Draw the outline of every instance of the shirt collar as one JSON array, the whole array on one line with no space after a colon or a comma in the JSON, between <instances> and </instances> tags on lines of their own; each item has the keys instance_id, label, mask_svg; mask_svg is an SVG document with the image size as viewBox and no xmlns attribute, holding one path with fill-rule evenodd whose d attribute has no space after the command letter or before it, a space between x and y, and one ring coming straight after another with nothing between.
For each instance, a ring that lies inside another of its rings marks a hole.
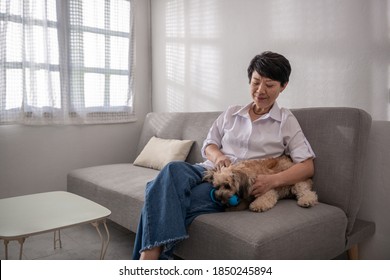
<instances>
[{"instance_id":1,"label":"shirt collar","mask_svg":"<svg viewBox=\"0 0 390 280\"><path fill-rule=\"evenodd\" d=\"M280 108L276 101L272 107L270 111L266 114L260 117L259 119L264 119L271 118L277 121L281 121L282 119L282 113ZM253 103L254 102L251 102L234 113L232 114L235 115L239 115L243 117L249 118L249 111Z\"/></svg>"}]
</instances>

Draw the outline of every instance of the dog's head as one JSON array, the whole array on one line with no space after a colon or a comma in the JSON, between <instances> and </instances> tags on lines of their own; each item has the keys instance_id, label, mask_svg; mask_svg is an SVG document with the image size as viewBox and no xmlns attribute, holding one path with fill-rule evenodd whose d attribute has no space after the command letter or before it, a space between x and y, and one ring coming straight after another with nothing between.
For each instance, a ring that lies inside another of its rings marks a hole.
<instances>
[{"instance_id":1,"label":"dog's head","mask_svg":"<svg viewBox=\"0 0 390 280\"><path fill-rule=\"evenodd\" d=\"M245 199L249 197L249 190L250 184L248 176L244 172L237 170L232 171L227 168L223 168L218 172L213 173L213 184L216 189L215 194L216 199L220 201L223 204L227 205L231 197L235 195L239 195L237 196Z\"/></svg>"}]
</instances>

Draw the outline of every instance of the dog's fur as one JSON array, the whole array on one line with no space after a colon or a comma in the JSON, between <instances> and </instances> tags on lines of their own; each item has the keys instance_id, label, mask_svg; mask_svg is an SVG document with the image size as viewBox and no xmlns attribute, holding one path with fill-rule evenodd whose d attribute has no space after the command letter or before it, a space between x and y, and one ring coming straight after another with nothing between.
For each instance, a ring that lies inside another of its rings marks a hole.
<instances>
[{"instance_id":1,"label":"dog's fur","mask_svg":"<svg viewBox=\"0 0 390 280\"><path fill-rule=\"evenodd\" d=\"M242 161L227 167L223 167L219 170L215 169L208 170L204 176L204 180L212 183L216 189L215 194L216 199L220 200L222 204L227 205L230 197L236 194L240 197L240 202L238 206L226 208L229 210L238 210L249 209L255 212L261 212L266 211L274 207L278 200L295 194L298 205L302 207L311 207L318 203L317 194L312 189L313 181L309 179L295 184L291 186L285 186L272 189L261 196L256 198L250 195L252 191L252 187L258 174L276 174L289 168L294 164L288 156L282 156L277 158L271 158L260 160L248 160Z\"/></svg>"}]
</instances>

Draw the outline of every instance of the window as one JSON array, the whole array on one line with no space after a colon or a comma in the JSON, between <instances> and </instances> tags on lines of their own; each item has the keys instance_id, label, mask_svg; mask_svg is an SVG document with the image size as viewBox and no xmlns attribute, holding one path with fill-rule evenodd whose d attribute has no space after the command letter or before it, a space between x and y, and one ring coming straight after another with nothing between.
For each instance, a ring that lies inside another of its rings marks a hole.
<instances>
[{"instance_id":1,"label":"window","mask_svg":"<svg viewBox=\"0 0 390 280\"><path fill-rule=\"evenodd\" d=\"M36 0L32 1L22 0L0 0L0 123L19 123L36 124L59 123L107 123L131 121L134 117L133 110L133 23L131 0Z\"/></svg>"}]
</instances>

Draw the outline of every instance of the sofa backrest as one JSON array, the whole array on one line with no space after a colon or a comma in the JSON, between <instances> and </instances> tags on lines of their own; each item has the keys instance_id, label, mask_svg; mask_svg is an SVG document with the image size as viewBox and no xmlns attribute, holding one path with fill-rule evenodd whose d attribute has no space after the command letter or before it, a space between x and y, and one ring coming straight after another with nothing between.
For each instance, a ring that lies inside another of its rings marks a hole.
<instances>
[{"instance_id":1,"label":"sofa backrest","mask_svg":"<svg viewBox=\"0 0 390 280\"><path fill-rule=\"evenodd\" d=\"M314 187L321 202L336 206L344 210L348 218L347 235L351 232L354 223L361 204L362 194L362 175L368 139L372 121L370 115L363 110L352 108L335 108L309 108L292 110L293 114L296 116L306 137L310 143L316 155L315 164Z\"/></svg>"},{"instance_id":2,"label":"sofa backrest","mask_svg":"<svg viewBox=\"0 0 390 280\"><path fill-rule=\"evenodd\" d=\"M318 194L320 202L336 206L342 209L348 217L347 235L351 231L361 203L362 191L361 177L371 122L371 116L363 110L352 108L335 108L308 108L291 110L297 118L316 155L315 164L314 189ZM138 146L138 153L142 150L152 136L167 139L187 139L196 140L186 161L194 163L203 161L200 152L201 147L211 125L221 112L170 112L168 113L149 113L146 117Z\"/></svg>"}]
</instances>

